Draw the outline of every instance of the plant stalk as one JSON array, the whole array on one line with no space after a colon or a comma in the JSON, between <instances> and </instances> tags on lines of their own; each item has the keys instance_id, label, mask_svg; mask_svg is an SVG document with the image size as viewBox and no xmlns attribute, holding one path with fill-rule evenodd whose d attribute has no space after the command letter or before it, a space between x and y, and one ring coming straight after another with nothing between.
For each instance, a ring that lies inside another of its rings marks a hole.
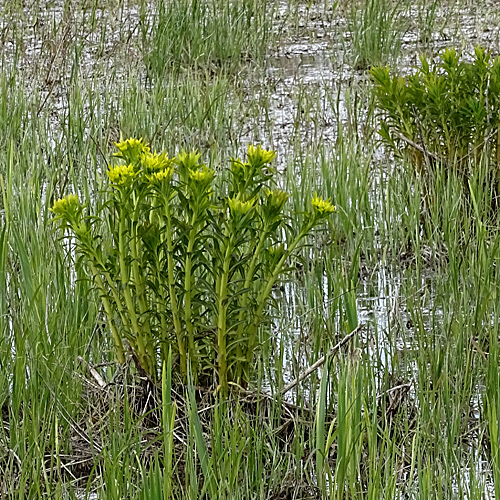
<instances>
[{"instance_id":1,"label":"plant stalk","mask_svg":"<svg viewBox=\"0 0 500 500\"><path fill-rule=\"evenodd\" d=\"M219 284L217 309L218 319L218 365L219 387L223 397L227 397L228 386L227 365L227 291L231 256L233 251L234 241L234 233L229 238L224 258L222 269L222 273Z\"/></svg>"},{"instance_id":2,"label":"plant stalk","mask_svg":"<svg viewBox=\"0 0 500 500\"><path fill-rule=\"evenodd\" d=\"M192 278L192 255L197 231L196 227L193 226L189 234L188 244L186 252L185 269L184 311L186 330L188 341L188 349L190 360L192 366L193 382L197 385L197 357L194 340L194 328L192 320L192 313L191 304L193 279Z\"/></svg>"},{"instance_id":3,"label":"plant stalk","mask_svg":"<svg viewBox=\"0 0 500 500\"><path fill-rule=\"evenodd\" d=\"M183 337L175 288L174 266L173 257L174 250L173 247L173 242L172 223L168 197L165 197L165 214L167 223L166 225L167 239L166 237L167 250L168 283L173 321L176 334L180 360L180 367L182 378L187 381L187 358L185 345Z\"/></svg>"},{"instance_id":4,"label":"plant stalk","mask_svg":"<svg viewBox=\"0 0 500 500\"><path fill-rule=\"evenodd\" d=\"M300 232L284 253L278 262L265 287L260 294L257 301L257 309L251 325L247 346L246 361L246 369L248 369L252 362L256 345L256 340L258 328L262 318L262 314L269 295L282 270L283 266L298 244L308 233L314 224L310 221Z\"/></svg>"}]
</instances>

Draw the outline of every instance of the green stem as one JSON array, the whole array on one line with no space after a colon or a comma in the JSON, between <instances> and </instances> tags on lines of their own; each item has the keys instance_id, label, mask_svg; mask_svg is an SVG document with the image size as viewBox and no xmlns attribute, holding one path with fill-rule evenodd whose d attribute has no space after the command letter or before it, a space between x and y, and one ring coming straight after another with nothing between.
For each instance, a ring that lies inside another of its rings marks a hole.
<instances>
[{"instance_id":1,"label":"green stem","mask_svg":"<svg viewBox=\"0 0 500 500\"><path fill-rule=\"evenodd\" d=\"M109 326L111 330L115 349L116 356L118 363L123 364L125 361L124 351L122 341L115 324L113 320L113 311L107 296L104 284L100 275L94 264L91 261L90 267L101 296L102 303L107 317Z\"/></svg>"},{"instance_id":2,"label":"green stem","mask_svg":"<svg viewBox=\"0 0 500 500\"><path fill-rule=\"evenodd\" d=\"M120 273L123 290L123 294L127 311L131 321L133 333L135 333L138 351L137 353L140 364L149 375L152 375L151 364L151 360L149 360L141 330L138 321L129 286L129 275L125 259L125 245L124 241L125 237L125 210L122 206L120 210L120 216L118 240L119 248L119 257Z\"/></svg>"},{"instance_id":3,"label":"green stem","mask_svg":"<svg viewBox=\"0 0 500 500\"><path fill-rule=\"evenodd\" d=\"M168 350L167 321L166 323L167 309L166 305L167 301L167 298L164 293L163 283L159 283L157 293L160 300L156 300L156 304L158 315L160 319L160 345L162 364L167 358L168 354ZM159 278L162 273L161 267L160 250L158 247L154 253L154 262L155 268L153 271Z\"/></svg>"},{"instance_id":4,"label":"green stem","mask_svg":"<svg viewBox=\"0 0 500 500\"><path fill-rule=\"evenodd\" d=\"M184 380L187 380L187 360L185 344L183 339L178 307L175 291L174 265L173 258L173 240L171 216L168 198L165 201L165 214L167 221L166 227L167 237L167 256L168 278L168 283L171 305L172 315L177 341L180 359L180 366L181 374Z\"/></svg>"},{"instance_id":5,"label":"green stem","mask_svg":"<svg viewBox=\"0 0 500 500\"><path fill-rule=\"evenodd\" d=\"M154 266L153 273L159 280L157 293L160 299L156 301L156 305L158 314L160 321L160 346L162 363L166 361L169 351L168 331L166 317L167 319L167 300L168 298L165 293L164 283L162 279L164 275L162 265L163 260L164 262L164 235L161 231L159 235L160 240L160 244L156 246L153 252ZM153 224L158 214L157 210L159 207L157 202L158 198L153 196L152 201L152 209L150 212L150 223Z\"/></svg>"},{"instance_id":6,"label":"green stem","mask_svg":"<svg viewBox=\"0 0 500 500\"><path fill-rule=\"evenodd\" d=\"M189 234L188 244L186 253L185 268L185 287L184 299L186 331L188 339L188 347L190 359L192 364L193 382L197 384L197 358L194 340L194 328L192 320L191 302L192 294L192 255L197 231L193 220L193 226Z\"/></svg>"},{"instance_id":7,"label":"green stem","mask_svg":"<svg viewBox=\"0 0 500 500\"><path fill-rule=\"evenodd\" d=\"M87 255L92 272L96 281L101 287L102 293L106 294L105 297L108 297L106 293L104 284L101 275L105 278L107 284L110 291L121 320L124 331L128 333L129 337L133 337L129 319L124 311L118 291L112 278L111 277L109 272L105 270L105 266L97 253L93 247L89 238L80 238L80 248L83 254ZM113 312L110 304L109 311L105 311L109 318L113 319Z\"/></svg>"},{"instance_id":8,"label":"green stem","mask_svg":"<svg viewBox=\"0 0 500 500\"><path fill-rule=\"evenodd\" d=\"M133 333L132 328L130 324L130 319L127 315L124 309L120 298L119 293L109 273L109 272L102 271L102 273L110 290L118 312L120 316L124 330L128 333L131 340L135 340L133 337ZM134 349L136 346L134 342Z\"/></svg>"},{"instance_id":9,"label":"green stem","mask_svg":"<svg viewBox=\"0 0 500 500\"><path fill-rule=\"evenodd\" d=\"M249 338L247 345L246 362L247 370L251 365L256 345L256 340L258 328L261 322L263 311L269 295L274 285L282 270L284 264L299 243L309 232L313 226L313 222L308 222L302 229L295 239L286 250L276 266L268 281L266 286L260 294L257 300L257 309L250 328Z\"/></svg>"},{"instance_id":10,"label":"green stem","mask_svg":"<svg viewBox=\"0 0 500 500\"><path fill-rule=\"evenodd\" d=\"M266 240L269 234L266 226L262 231L257 245L253 252L253 255L246 273L243 289L246 290L243 294L240 303L240 311L238 321L238 327L236 339L237 343L237 359L243 359L242 344L244 329L247 324L244 322L245 314L247 314L246 308L248 303L248 299L250 294L250 289L254 276L254 272L261 252L264 246ZM236 379L238 383L241 383L242 374L241 369L242 366L240 362L237 367L239 367Z\"/></svg>"},{"instance_id":11,"label":"green stem","mask_svg":"<svg viewBox=\"0 0 500 500\"><path fill-rule=\"evenodd\" d=\"M156 356L155 349L150 322L149 310L145 296L146 292L146 287L144 275L146 271L142 272L139 264L139 260L142 253L140 250L140 241L137 232L137 213L139 204L137 203L134 212L134 217L132 221L131 234L132 277L134 282L139 309L140 317L144 319L141 329L147 354L151 365L151 369L150 373L156 378L157 373L155 360Z\"/></svg>"},{"instance_id":12,"label":"green stem","mask_svg":"<svg viewBox=\"0 0 500 500\"><path fill-rule=\"evenodd\" d=\"M500 168L500 128L497 133L496 144L496 161L497 175Z\"/></svg>"},{"instance_id":13,"label":"green stem","mask_svg":"<svg viewBox=\"0 0 500 500\"><path fill-rule=\"evenodd\" d=\"M226 397L228 389L227 364L227 303L227 289L231 256L233 251L234 239L234 234L229 237L223 263L223 269L219 284L217 309L218 317L218 365L219 387L221 391L222 397Z\"/></svg>"}]
</instances>

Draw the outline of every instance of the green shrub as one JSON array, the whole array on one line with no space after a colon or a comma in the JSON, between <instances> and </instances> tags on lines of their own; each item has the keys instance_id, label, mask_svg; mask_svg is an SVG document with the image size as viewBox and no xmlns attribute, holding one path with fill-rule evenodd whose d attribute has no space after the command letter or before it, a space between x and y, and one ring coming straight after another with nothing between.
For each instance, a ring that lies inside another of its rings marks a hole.
<instances>
[{"instance_id":1,"label":"green shrub","mask_svg":"<svg viewBox=\"0 0 500 500\"><path fill-rule=\"evenodd\" d=\"M88 215L75 194L56 201L52 210L60 227L75 239L77 254L89 271L100 294L111 332L118 362L125 360L124 337L130 346L140 369L155 380L170 347L177 356L180 375L186 381L189 363L196 383L209 383L214 369L218 372L218 384L224 394L230 381L245 385L249 381L261 324L266 321L266 311L273 286L288 268L287 263L301 241L335 209L329 202L315 195L298 232L293 230L284 211L289 194L274 187L271 163L276 153L249 145L246 162L232 158L230 174L219 173L198 162L201 156L195 152L178 154L175 158L169 158L166 153L153 154L142 140L130 139L117 143L119 164L108 168L110 185L105 193L106 201L102 213ZM111 233L112 244L106 245L104 235Z\"/></svg>"},{"instance_id":2,"label":"green shrub","mask_svg":"<svg viewBox=\"0 0 500 500\"><path fill-rule=\"evenodd\" d=\"M381 123L380 135L387 146L396 154L408 154L419 172L425 172L429 166L438 164L451 168L466 180L470 175L470 165L477 165L479 159L487 159L494 173L500 165L500 133L498 129L500 118L500 57L493 58L484 48L476 47L471 61L451 48L445 50L436 61L428 61L425 55L420 57L420 67L411 75L404 77L391 72L389 67L373 67L370 72L374 81L375 102L380 111Z\"/></svg>"}]
</instances>

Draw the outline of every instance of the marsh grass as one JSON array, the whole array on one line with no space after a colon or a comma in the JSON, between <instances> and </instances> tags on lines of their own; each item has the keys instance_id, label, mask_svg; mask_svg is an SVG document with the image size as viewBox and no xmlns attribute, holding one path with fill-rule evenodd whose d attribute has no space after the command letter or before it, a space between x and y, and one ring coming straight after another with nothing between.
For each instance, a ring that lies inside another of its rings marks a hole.
<instances>
[{"instance_id":1,"label":"marsh grass","mask_svg":"<svg viewBox=\"0 0 500 500\"><path fill-rule=\"evenodd\" d=\"M350 46L352 53L351 57L353 67L358 70L364 70L379 64L396 63L401 49L401 45L407 22L404 17L404 2L388 0L368 0L360 2L352 2L348 19L348 28L351 34Z\"/></svg>"},{"instance_id":2,"label":"marsh grass","mask_svg":"<svg viewBox=\"0 0 500 500\"><path fill-rule=\"evenodd\" d=\"M418 21L420 41L424 47L429 45L432 41L432 38L442 34L443 25L439 31L437 28L439 7L441 7L441 3L440 0L423 0L417 8L418 10Z\"/></svg>"},{"instance_id":3,"label":"marsh grass","mask_svg":"<svg viewBox=\"0 0 500 500\"><path fill-rule=\"evenodd\" d=\"M184 0L172 3L159 0L153 7L154 15L148 16L150 23L149 30L143 27L142 50L145 57L145 63L152 77L162 79L165 75L182 71L195 71L200 68L216 72L223 70L236 72L249 63L256 65L261 64L273 37L272 24L275 6L266 0L248 0L232 3L216 0Z\"/></svg>"}]
</instances>

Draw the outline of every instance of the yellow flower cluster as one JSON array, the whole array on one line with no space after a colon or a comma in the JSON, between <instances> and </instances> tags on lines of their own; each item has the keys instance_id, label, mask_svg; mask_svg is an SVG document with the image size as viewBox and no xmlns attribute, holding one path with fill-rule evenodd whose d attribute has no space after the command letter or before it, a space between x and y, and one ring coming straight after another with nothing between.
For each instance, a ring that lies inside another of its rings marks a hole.
<instances>
[{"instance_id":1,"label":"yellow flower cluster","mask_svg":"<svg viewBox=\"0 0 500 500\"><path fill-rule=\"evenodd\" d=\"M173 166L169 166L171 167L165 168L162 170L152 172L151 174L147 175L148 178L151 183L167 181L168 183L172 178L174 169Z\"/></svg>"},{"instance_id":2,"label":"yellow flower cluster","mask_svg":"<svg viewBox=\"0 0 500 500\"><path fill-rule=\"evenodd\" d=\"M122 158L127 162L132 163L139 160L143 154L149 153L150 149L146 144L142 138L138 139L131 138L115 143L115 145L120 153L115 153L114 156Z\"/></svg>"},{"instance_id":3,"label":"yellow flower cluster","mask_svg":"<svg viewBox=\"0 0 500 500\"><path fill-rule=\"evenodd\" d=\"M211 169L204 166L203 167L196 170L190 169L189 170L189 175L190 179L196 182L210 182L212 179L214 175L214 171Z\"/></svg>"},{"instance_id":4,"label":"yellow flower cluster","mask_svg":"<svg viewBox=\"0 0 500 500\"><path fill-rule=\"evenodd\" d=\"M174 169L174 159L169 159L167 153L164 152L160 154L156 153L145 153L142 158L142 165L146 176L150 183L155 183L172 180Z\"/></svg>"},{"instance_id":5,"label":"yellow flower cluster","mask_svg":"<svg viewBox=\"0 0 500 500\"><path fill-rule=\"evenodd\" d=\"M160 154L156 153L146 153L143 155L142 162L143 167L147 173L164 170L172 164L173 160L169 159L167 154L164 152Z\"/></svg>"},{"instance_id":6,"label":"yellow flower cluster","mask_svg":"<svg viewBox=\"0 0 500 500\"><path fill-rule=\"evenodd\" d=\"M265 192L267 199L269 205L275 210L279 213L290 196L290 194L280 189L276 189L272 190L268 189Z\"/></svg>"},{"instance_id":7,"label":"yellow flower cluster","mask_svg":"<svg viewBox=\"0 0 500 500\"><path fill-rule=\"evenodd\" d=\"M244 177L243 176L248 166L248 164L244 164L240 158L234 159L233 157L231 160L231 171L235 174L240 177Z\"/></svg>"},{"instance_id":8,"label":"yellow flower cluster","mask_svg":"<svg viewBox=\"0 0 500 500\"><path fill-rule=\"evenodd\" d=\"M129 182L134 178L135 174L133 164L127 165L116 165L108 168L107 174L109 179L111 183L118 185L122 185Z\"/></svg>"},{"instance_id":9,"label":"yellow flower cluster","mask_svg":"<svg viewBox=\"0 0 500 500\"><path fill-rule=\"evenodd\" d=\"M258 165L262 166L262 165L270 163L277 155L275 151L265 150L259 144L256 148L254 145L250 144L247 152L248 162L253 165L257 164Z\"/></svg>"},{"instance_id":10,"label":"yellow flower cluster","mask_svg":"<svg viewBox=\"0 0 500 500\"><path fill-rule=\"evenodd\" d=\"M73 194L69 194L69 195L56 201L53 206L50 210L55 214L61 216L76 211L80 206L79 200L77 195Z\"/></svg>"},{"instance_id":11,"label":"yellow flower cluster","mask_svg":"<svg viewBox=\"0 0 500 500\"><path fill-rule=\"evenodd\" d=\"M330 199L324 200L316 194L315 195L312 200L312 204L314 212L321 216L326 216L331 213L335 212L335 206L331 205Z\"/></svg>"},{"instance_id":12,"label":"yellow flower cluster","mask_svg":"<svg viewBox=\"0 0 500 500\"><path fill-rule=\"evenodd\" d=\"M242 201L236 197L228 198L229 207L232 215L239 214L243 215L247 213L255 204L256 198L252 198L252 199L245 202Z\"/></svg>"}]
</instances>

